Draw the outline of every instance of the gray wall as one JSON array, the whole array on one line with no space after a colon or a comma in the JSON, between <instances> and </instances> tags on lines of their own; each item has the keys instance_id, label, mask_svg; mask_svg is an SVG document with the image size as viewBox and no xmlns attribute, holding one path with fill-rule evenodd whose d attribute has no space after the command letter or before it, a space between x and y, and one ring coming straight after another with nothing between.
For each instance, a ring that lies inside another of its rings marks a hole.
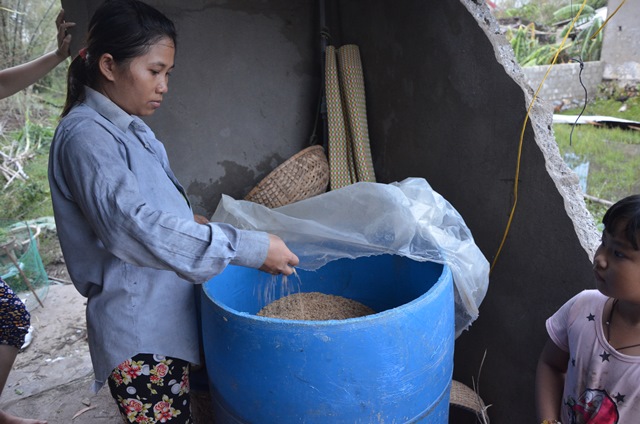
<instances>
[{"instance_id":1,"label":"gray wall","mask_svg":"<svg viewBox=\"0 0 640 424\"><path fill-rule=\"evenodd\" d=\"M359 44L364 67L371 148L379 182L393 182L412 176L426 178L464 217L482 251L491 262L498 250L514 199L513 189L520 134L532 94L507 44L484 2L470 0L431 2L420 0L354 0L328 3L328 16L334 44ZM222 192L240 198L274 166L304 147L310 131L319 81L316 1L189 1L150 1L174 19L181 34L177 63L168 100L149 122L166 145L173 167L200 211L212 213ZM537 358L546 337L543 320L578 290L593 286L590 257L595 241L595 230L579 193L578 180L560 160L551 129L551 114L535 105L527 124L523 143L517 208L508 238L490 279L490 287L477 321L456 342L454 378L472 387L487 352L480 378L480 394L491 407L488 413L494 423L534 422L534 376ZM84 0L62 1L71 21L86 13ZM452 422L475 422L475 417L452 416Z\"/></svg>"},{"instance_id":2,"label":"gray wall","mask_svg":"<svg viewBox=\"0 0 640 424\"><path fill-rule=\"evenodd\" d=\"M640 82L640 23L640 1L626 1L617 13L613 15L605 28L601 59L605 64L604 77L608 79L617 80L620 84ZM607 12L611 16L621 4L623 0L608 0Z\"/></svg>"},{"instance_id":3,"label":"gray wall","mask_svg":"<svg viewBox=\"0 0 640 424\"><path fill-rule=\"evenodd\" d=\"M273 168L306 146L312 131L312 120L320 87L320 48L314 32L318 26L315 2L311 0L232 1L208 0L183 2L176 0L157 0L147 2L174 19L178 33L176 68L172 74L169 91L161 109L151 117L145 119L165 144L175 173L187 190L196 212L209 216L215 211L221 192L240 199ZM101 1L62 0L68 20L78 22L72 49L75 53L82 45L82 29L87 27L89 17Z\"/></svg>"},{"instance_id":4,"label":"gray wall","mask_svg":"<svg viewBox=\"0 0 640 424\"><path fill-rule=\"evenodd\" d=\"M319 52L313 37L315 9L311 0L295 1L280 0L267 2L247 1L216 1L190 2L162 2L176 6L164 8L176 23L179 34L178 66L172 85L171 100L167 102L167 108L147 121L166 139L173 167L200 211L208 215L214 211L222 192L241 199L263 177L280 163L305 147L311 132L311 120L319 90Z\"/></svg>"}]
</instances>

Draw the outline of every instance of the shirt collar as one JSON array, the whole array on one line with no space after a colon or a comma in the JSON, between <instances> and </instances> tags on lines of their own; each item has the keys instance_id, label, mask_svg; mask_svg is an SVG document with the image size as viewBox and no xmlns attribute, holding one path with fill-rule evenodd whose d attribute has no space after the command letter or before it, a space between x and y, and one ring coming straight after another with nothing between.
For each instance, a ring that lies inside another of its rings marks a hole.
<instances>
[{"instance_id":1,"label":"shirt collar","mask_svg":"<svg viewBox=\"0 0 640 424\"><path fill-rule=\"evenodd\" d=\"M84 102L90 107L112 123L122 131L126 132L131 123L135 121L134 117L126 112L101 93L85 85L85 98Z\"/></svg>"}]
</instances>

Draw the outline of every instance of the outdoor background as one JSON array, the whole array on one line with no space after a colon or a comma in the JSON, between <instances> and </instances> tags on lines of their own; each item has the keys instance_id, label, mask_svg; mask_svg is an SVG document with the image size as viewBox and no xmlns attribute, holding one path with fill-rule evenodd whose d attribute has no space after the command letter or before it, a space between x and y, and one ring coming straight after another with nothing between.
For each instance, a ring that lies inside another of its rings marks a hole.
<instances>
[{"instance_id":1,"label":"outdoor background","mask_svg":"<svg viewBox=\"0 0 640 424\"><path fill-rule=\"evenodd\" d=\"M0 196L3 204L0 218L14 220L32 220L52 215L46 171L49 145L64 101L67 60L36 85L0 102ZM486 0L501 25L504 33L511 42L520 65L547 65L557 55L557 63L567 63L576 59L584 61L599 59L603 32L592 38L603 22L601 11L607 4L606 0L589 0L582 13L583 18L572 30L567 42L560 48L562 39L568 30L571 19L582 5L582 1L552 0ZM640 132L627 129L604 128L588 125L555 124L554 130L560 150L568 164L579 173L588 198L587 204L598 224L608 204L630 194L640 192ZM0 0L0 69L23 63L55 49L55 18L60 9L60 0ZM551 105L556 113L575 115L602 115L637 120L640 115L638 86L620 86L610 83L602 83L596 92L588 92L588 104L582 98L557 102ZM46 252L43 257L46 266Z\"/></svg>"}]
</instances>

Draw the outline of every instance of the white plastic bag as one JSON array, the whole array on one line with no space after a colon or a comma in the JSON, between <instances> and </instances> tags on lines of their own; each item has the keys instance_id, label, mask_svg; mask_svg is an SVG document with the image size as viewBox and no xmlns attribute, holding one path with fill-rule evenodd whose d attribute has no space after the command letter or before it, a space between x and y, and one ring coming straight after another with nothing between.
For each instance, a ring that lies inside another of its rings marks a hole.
<instances>
[{"instance_id":1,"label":"white plastic bag","mask_svg":"<svg viewBox=\"0 0 640 424\"><path fill-rule=\"evenodd\" d=\"M417 261L429 261L448 264L454 279L456 306L456 337L478 317L478 308L486 293L489 277L489 263L476 245L470 231L457 211L422 178L409 178L401 182L389 184L361 182L288 205L273 209L224 195L211 221L230 223L238 228L265 231L280 236L300 260L299 269L314 270L336 259L388 254L404 256Z\"/></svg>"}]
</instances>

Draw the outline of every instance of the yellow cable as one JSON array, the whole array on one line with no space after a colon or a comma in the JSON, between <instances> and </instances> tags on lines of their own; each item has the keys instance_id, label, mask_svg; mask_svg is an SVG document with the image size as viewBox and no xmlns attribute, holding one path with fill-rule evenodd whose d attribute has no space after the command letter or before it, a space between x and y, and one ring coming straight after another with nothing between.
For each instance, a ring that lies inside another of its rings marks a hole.
<instances>
[{"instance_id":1,"label":"yellow cable","mask_svg":"<svg viewBox=\"0 0 640 424\"><path fill-rule=\"evenodd\" d=\"M507 238L516 209L518 198L518 190L521 159L524 136L530 112L537 97L544 83L552 68L555 64L560 53L575 23L585 7L587 0L584 0L577 14L572 21L569 28L564 37L556 53L553 58L551 63L537 89L527 110L520 137L517 158L516 172L513 191L514 199L512 207L504 234L498 249L493 260L490 270L491 273L496 264Z\"/></svg>"},{"instance_id":2,"label":"yellow cable","mask_svg":"<svg viewBox=\"0 0 640 424\"><path fill-rule=\"evenodd\" d=\"M627 0L623 0L620 4L612 14L606 19L602 25L590 38L591 40L595 39L595 38L607 24L612 17L617 13Z\"/></svg>"}]
</instances>

